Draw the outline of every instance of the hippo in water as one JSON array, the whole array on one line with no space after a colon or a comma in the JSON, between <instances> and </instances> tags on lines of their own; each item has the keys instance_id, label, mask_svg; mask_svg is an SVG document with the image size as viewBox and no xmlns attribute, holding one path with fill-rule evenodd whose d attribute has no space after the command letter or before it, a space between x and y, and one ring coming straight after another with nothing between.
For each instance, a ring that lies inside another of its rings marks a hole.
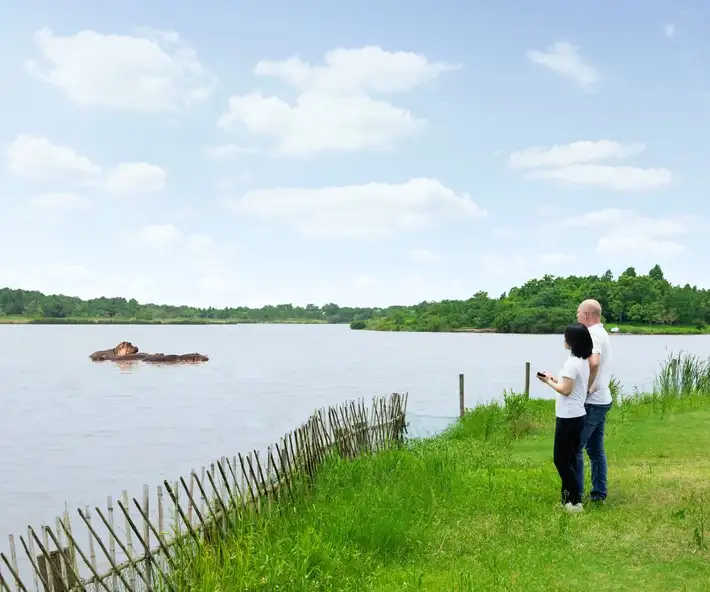
<instances>
[{"instance_id":1,"label":"hippo in water","mask_svg":"<svg viewBox=\"0 0 710 592\"><path fill-rule=\"evenodd\" d=\"M166 364L187 363L197 363L206 362L210 359L207 356L197 353L180 354L182 355L172 354L166 355L162 353L139 353L139 348L131 343L125 341L120 343L115 347L111 349L98 351L90 355L91 361L116 361L120 362L141 361L149 363L162 363Z\"/></svg>"},{"instance_id":2,"label":"hippo in water","mask_svg":"<svg viewBox=\"0 0 710 592\"><path fill-rule=\"evenodd\" d=\"M101 361L110 360L118 358L123 358L137 354L139 349L130 342L124 341L119 343L116 347L106 350L96 351L89 356L92 361Z\"/></svg>"}]
</instances>

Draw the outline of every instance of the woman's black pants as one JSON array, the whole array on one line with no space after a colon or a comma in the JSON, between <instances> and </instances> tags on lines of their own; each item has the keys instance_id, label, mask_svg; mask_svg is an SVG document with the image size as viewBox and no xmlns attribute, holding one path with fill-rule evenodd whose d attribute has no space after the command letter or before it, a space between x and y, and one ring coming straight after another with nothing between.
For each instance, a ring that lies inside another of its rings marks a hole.
<instances>
[{"instance_id":1,"label":"woman's black pants","mask_svg":"<svg viewBox=\"0 0 710 592\"><path fill-rule=\"evenodd\" d=\"M581 436L584 425L584 416L573 418L557 418L554 442L554 462L561 480L561 500L564 505L568 502L574 504L580 503L581 499L576 472L577 463L576 459L580 444Z\"/></svg>"}]
</instances>

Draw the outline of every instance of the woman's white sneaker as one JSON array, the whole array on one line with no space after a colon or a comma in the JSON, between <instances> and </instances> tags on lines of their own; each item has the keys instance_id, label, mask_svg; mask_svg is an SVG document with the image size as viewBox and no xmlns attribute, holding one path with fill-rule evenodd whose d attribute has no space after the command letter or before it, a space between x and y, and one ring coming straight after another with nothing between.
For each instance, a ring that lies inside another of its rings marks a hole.
<instances>
[{"instance_id":1,"label":"woman's white sneaker","mask_svg":"<svg viewBox=\"0 0 710 592\"><path fill-rule=\"evenodd\" d=\"M584 509L582 503L572 504L571 502L567 502L564 507L565 510L569 513L578 513L583 511Z\"/></svg>"}]
</instances>

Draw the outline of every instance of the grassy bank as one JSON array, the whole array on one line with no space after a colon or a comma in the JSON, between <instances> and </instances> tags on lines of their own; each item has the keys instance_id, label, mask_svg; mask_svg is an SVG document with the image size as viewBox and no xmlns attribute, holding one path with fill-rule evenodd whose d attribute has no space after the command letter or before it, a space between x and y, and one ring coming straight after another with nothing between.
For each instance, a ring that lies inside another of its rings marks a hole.
<instances>
[{"instance_id":1,"label":"grassy bank","mask_svg":"<svg viewBox=\"0 0 710 592\"><path fill-rule=\"evenodd\" d=\"M671 325L652 325L642 324L636 325L607 323L606 328L618 327L620 334L657 335L683 335L710 334L710 326Z\"/></svg>"},{"instance_id":2,"label":"grassy bank","mask_svg":"<svg viewBox=\"0 0 710 592\"><path fill-rule=\"evenodd\" d=\"M618 404L610 414L607 437L610 472L610 498L604 506L588 506L582 515L569 515L558 509L559 481L551 460L554 413L552 403L510 395L504 405L486 405L470 411L462 421L441 436L352 462L332 461L321 473L313 490L280 513L240 523L220 545L178 554L175 581L178 590L396 591L400 590L461 591L486 590L707 590L710 579L710 458L710 396L706 395L710 366L691 357L683 356L665 365L657 380L657 393Z\"/></svg>"},{"instance_id":3,"label":"grassy bank","mask_svg":"<svg viewBox=\"0 0 710 592\"><path fill-rule=\"evenodd\" d=\"M66 325L137 325L221 325L244 324L327 324L326 320L302 319L284 319L276 321L265 321L246 319L225 319L184 318L150 319L141 319L117 317L108 318L68 317L63 318L45 317L38 318L19 316L0 316L0 324L47 324L55 325L59 324Z\"/></svg>"}]
</instances>

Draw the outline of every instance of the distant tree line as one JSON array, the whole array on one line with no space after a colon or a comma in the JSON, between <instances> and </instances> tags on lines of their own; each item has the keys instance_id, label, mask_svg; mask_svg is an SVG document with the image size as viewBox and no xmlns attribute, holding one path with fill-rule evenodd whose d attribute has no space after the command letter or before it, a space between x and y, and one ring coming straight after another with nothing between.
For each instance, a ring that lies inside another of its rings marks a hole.
<instances>
[{"instance_id":1,"label":"distant tree line","mask_svg":"<svg viewBox=\"0 0 710 592\"><path fill-rule=\"evenodd\" d=\"M601 303L605 322L621 324L672 325L693 326L702 330L710 321L710 291L688 285L674 286L667 281L660 266L656 265L645 275L639 275L633 267L629 267L615 280L610 270L600 276L580 276L558 277L547 275L540 279L533 279L495 299L480 291L467 300L446 300L438 302L425 302L412 306L398 306L366 313L355 317L351 324L352 329L364 329L398 331L445 331L467 329L488 329L508 333L544 333L561 332L568 323L574 320L577 307L584 298L595 298Z\"/></svg>"},{"instance_id":2,"label":"distant tree line","mask_svg":"<svg viewBox=\"0 0 710 592\"><path fill-rule=\"evenodd\" d=\"M259 308L238 307L206 308L152 304L140 304L134 299L100 297L88 300L62 295L46 295L37 291L0 289L0 317L22 317L40 322L81 322L87 320L111 323L135 322L146 323L165 322L188 323L211 322L258 323L288 322L349 323L352 329L364 329L398 331L444 331L474 329L511 333L543 333L560 332L574 318L577 306L584 298L596 298L602 304L605 321L618 324L673 325L692 326L703 330L710 322L710 291L691 286L673 286L664 277L662 269L657 264L645 275L638 275L632 266L615 279L610 270L601 276L580 276L558 277L547 275L540 279L533 279L496 298L490 298L486 292L480 291L467 300L449 300L383 308L340 307L336 304L296 306L289 304L269 305Z\"/></svg>"},{"instance_id":3,"label":"distant tree line","mask_svg":"<svg viewBox=\"0 0 710 592\"><path fill-rule=\"evenodd\" d=\"M238 307L218 308L205 308L151 304L140 304L134 299L100 297L88 300L62 295L46 295L37 291L4 288L0 290L0 316L21 317L49 322L65 322L86 319L117 323L135 320L139 322L198 322L213 321L254 323L293 322L349 323L356 318L370 319L373 309L348 307L340 307L336 304L329 303L319 307L312 303L304 307L288 304L270 305L259 308Z\"/></svg>"}]
</instances>

